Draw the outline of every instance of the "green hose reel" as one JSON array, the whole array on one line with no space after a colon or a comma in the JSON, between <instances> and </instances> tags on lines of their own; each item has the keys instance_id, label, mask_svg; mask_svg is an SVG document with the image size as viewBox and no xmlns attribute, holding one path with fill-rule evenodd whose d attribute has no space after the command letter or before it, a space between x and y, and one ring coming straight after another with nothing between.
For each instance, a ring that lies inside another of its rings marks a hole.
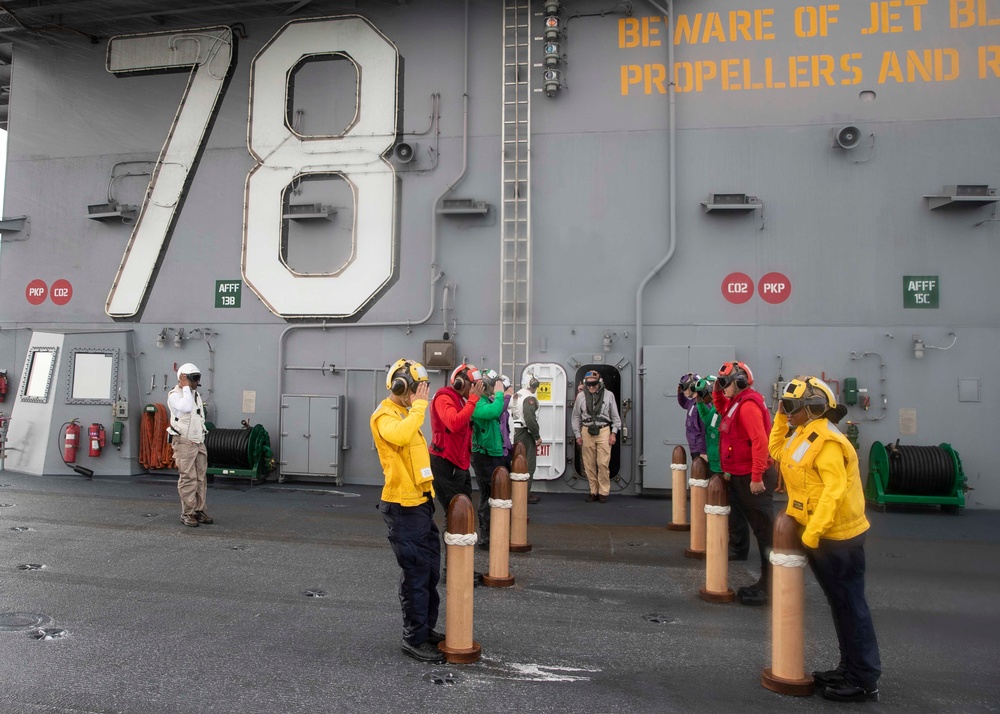
<instances>
[{"instance_id":1,"label":"green hose reel","mask_svg":"<svg viewBox=\"0 0 1000 714\"><path fill-rule=\"evenodd\" d=\"M896 504L941 506L944 511L959 512L965 505L966 479L959 454L950 444L943 443L936 447L906 446L874 442L869 453L869 471L865 489L866 500L880 511L885 511L887 505Z\"/></svg>"}]
</instances>

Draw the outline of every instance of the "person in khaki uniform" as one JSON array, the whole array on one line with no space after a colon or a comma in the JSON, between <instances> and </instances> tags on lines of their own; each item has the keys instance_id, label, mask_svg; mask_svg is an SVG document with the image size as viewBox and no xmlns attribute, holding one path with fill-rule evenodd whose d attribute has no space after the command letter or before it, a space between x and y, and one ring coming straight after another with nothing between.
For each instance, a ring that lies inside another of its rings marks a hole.
<instances>
[{"instance_id":1,"label":"person in khaki uniform","mask_svg":"<svg viewBox=\"0 0 1000 714\"><path fill-rule=\"evenodd\" d=\"M178 383L168 394L167 405L170 412L170 424L167 429L179 474L178 487L182 510L181 521L185 526L196 527L202 524L210 524L215 521L205 512L207 489L207 448L205 444L205 408L198 391L201 375L200 371L193 363L185 363L177 370Z\"/></svg>"},{"instance_id":2,"label":"person in khaki uniform","mask_svg":"<svg viewBox=\"0 0 1000 714\"><path fill-rule=\"evenodd\" d=\"M604 383L598 372L589 370L584 377L583 388L577 395L572 413L572 424L577 443L581 446L584 469L588 480L590 493L586 500L590 502L598 501L604 504L610 492L610 465L611 449L616 442L621 422L613 394L605 389Z\"/></svg>"}]
</instances>

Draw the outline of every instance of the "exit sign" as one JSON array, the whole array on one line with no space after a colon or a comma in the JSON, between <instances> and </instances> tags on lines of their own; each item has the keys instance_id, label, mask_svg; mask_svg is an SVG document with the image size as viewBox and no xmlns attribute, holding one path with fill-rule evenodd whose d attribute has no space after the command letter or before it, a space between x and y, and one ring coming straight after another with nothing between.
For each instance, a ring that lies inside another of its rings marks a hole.
<instances>
[{"instance_id":1,"label":"exit sign","mask_svg":"<svg viewBox=\"0 0 1000 714\"><path fill-rule=\"evenodd\" d=\"M939 276L903 276L904 298L904 308L935 309L939 308Z\"/></svg>"},{"instance_id":2,"label":"exit sign","mask_svg":"<svg viewBox=\"0 0 1000 714\"><path fill-rule=\"evenodd\" d=\"M240 308L241 302L242 280L217 280L215 290L215 308Z\"/></svg>"}]
</instances>

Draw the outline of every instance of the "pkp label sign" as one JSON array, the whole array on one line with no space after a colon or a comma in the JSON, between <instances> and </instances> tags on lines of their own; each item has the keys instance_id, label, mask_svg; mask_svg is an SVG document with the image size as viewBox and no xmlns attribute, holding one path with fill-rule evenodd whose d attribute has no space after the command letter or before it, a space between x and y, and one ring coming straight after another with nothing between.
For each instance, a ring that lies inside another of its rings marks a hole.
<instances>
[{"instance_id":1,"label":"pkp label sign","mask_svg":"<svg viewBox=\"0 0 1000 714\"><path fill-rule=\"evenodd\" d=\"M34 279L27 284L26 288L25 295L28 302L33 305L40 305L46 298L48 294L48 286L42 279Z\"/></svg>"},{"instance_id":2,"label":"pkp label sign","mask_svg":"<svg viewBox=\"0 0 1000 714\"><path fill-rule=\"evenodd\" d=\"M778 304L787 300L791 293L791 284L788 277L779 272L771 272L764 275L758 283L758 291L762 300L771 304Z\"/></svg>"}]
</instances>

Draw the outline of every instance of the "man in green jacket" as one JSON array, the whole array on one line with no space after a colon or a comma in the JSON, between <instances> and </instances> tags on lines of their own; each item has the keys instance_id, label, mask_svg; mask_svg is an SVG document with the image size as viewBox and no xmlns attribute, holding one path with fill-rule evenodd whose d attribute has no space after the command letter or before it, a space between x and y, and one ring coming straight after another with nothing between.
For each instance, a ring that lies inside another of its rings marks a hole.
<instances>
[{"instance_id":1,"label":"man in green jacket","mask_svg":"<svg viewBox=\"0 0 1000 714\"><path fill-rule=\"evenodd\" d=\"M492 386L477 403L472 416L473 433L472 446L472 461L480 496L478 511L479 535L478 543L480 548L485 550L489 548L490 507L491 481L494 470L503 464L503 442L499 421L504 408L504 387L493 370L483 370L483 377L488 387ZM512 394L512 386L507 391ZM486 396L492 392L492 398Z\"/></svg>"}]
</instances>

